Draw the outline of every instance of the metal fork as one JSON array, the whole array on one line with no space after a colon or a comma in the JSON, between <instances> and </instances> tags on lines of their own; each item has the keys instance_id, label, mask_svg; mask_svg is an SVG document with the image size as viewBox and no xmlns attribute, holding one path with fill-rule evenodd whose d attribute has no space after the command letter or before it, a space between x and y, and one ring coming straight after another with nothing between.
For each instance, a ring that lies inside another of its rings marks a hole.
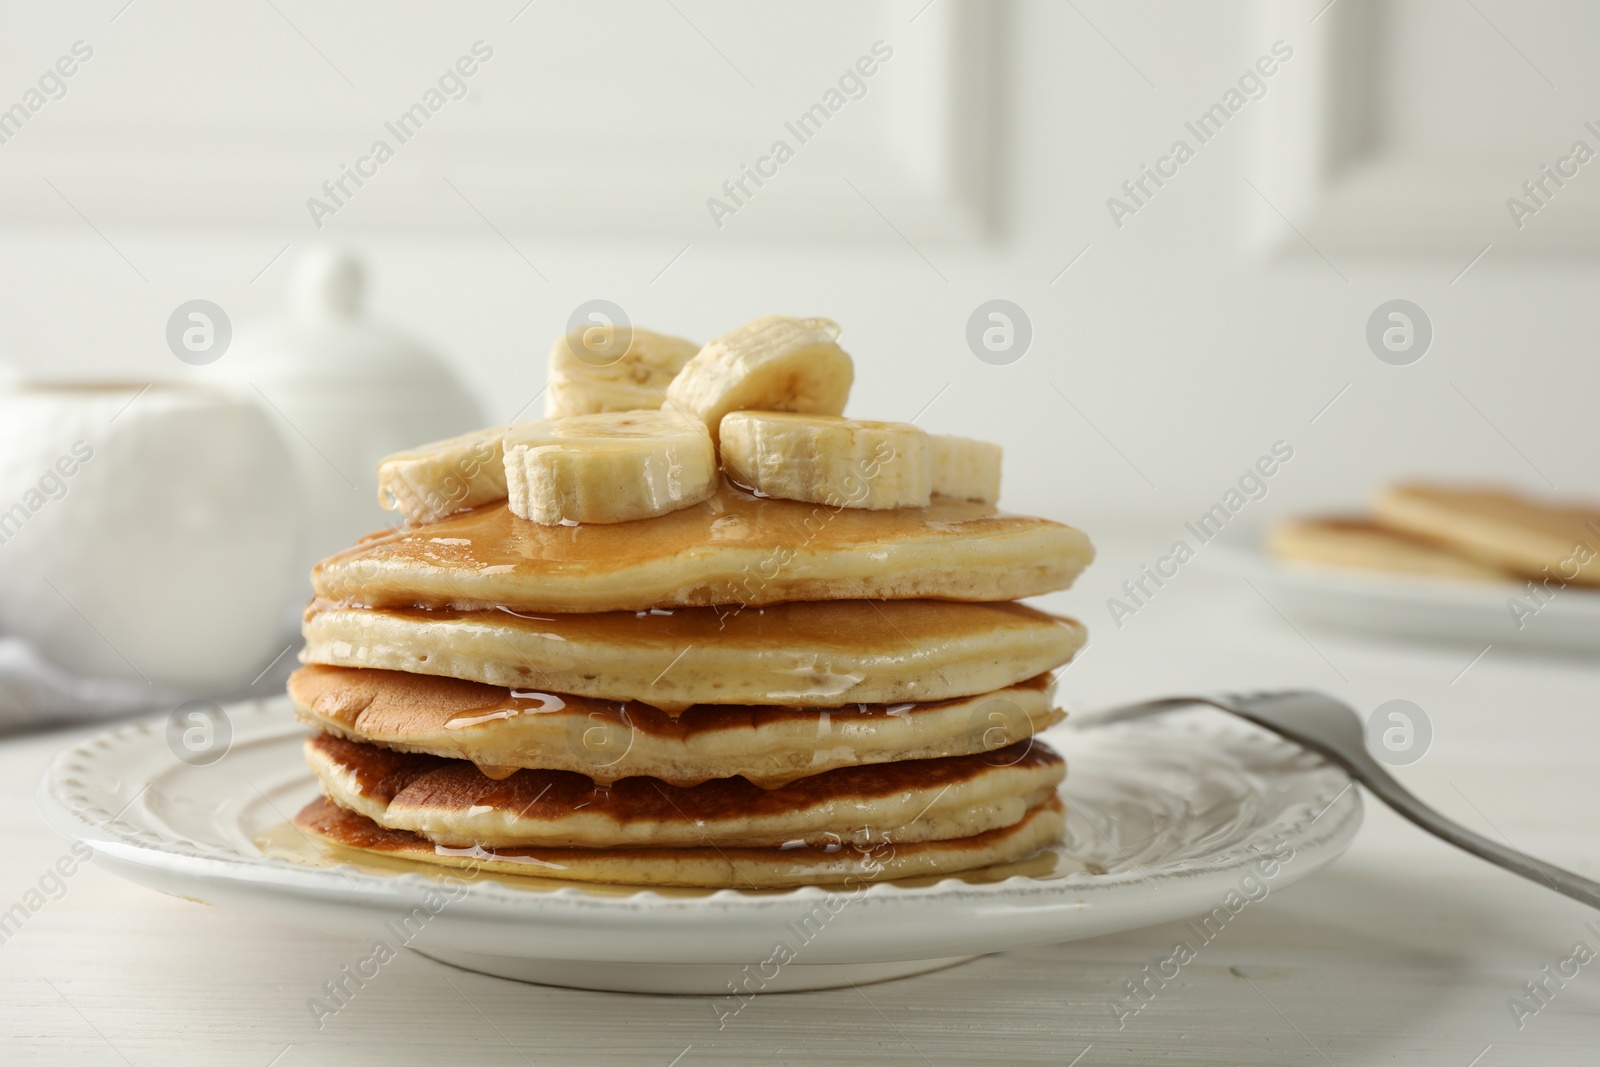
<instances>
[{"instance_id":1,"label":"metal fork","mask_svg":"<svg viewBox=\"0 0 1600 1067\"><path fill-rule=\"evenodd\" d=\"M1353 709L1324 694L1312 691L1275 691L1170 697L1126 705L1078 720L1078 729L1090 729L1155 715L1195 705L1205 705L1231 713L1302 746L1342 768L1387 805L1419 827L1468 852L1593 907L1600 907L1600 883L1531 857L1514 847L1503 846L1471 831L1427 806L1396 781L1367 751L1362 723Z\"/></svg>"}]
</instances>

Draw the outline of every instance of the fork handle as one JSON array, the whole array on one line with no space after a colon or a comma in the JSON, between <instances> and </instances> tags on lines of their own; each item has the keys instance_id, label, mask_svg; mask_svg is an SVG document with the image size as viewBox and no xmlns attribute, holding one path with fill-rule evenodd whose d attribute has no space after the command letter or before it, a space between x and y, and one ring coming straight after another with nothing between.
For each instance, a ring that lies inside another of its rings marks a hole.
<instances>
[{"instance_id":1,"label":"fork handle","mask_svg":"<svg viewBox=\"0 0 1600 1067\"><path fill-rule=\"evenodd\" d=\"M1476 855L1519 875L1593 907L1600 908L1600 884L1575 873L1534 858L1517 849L1505 847L1470 830L1425 804L1405 788L1374 760L1363 758L1359 760L1337 759L1352 775L1387 805L1419 827L1468 852Z\"/></svg>"}]
</instances>

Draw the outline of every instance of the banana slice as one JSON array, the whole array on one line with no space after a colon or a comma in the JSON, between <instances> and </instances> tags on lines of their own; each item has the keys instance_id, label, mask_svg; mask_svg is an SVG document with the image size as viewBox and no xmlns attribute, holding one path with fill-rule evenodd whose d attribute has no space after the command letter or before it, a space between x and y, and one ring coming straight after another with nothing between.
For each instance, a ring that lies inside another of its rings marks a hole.
<instances>
[{"instance_id":1,"label":"banana slice","mask_svg":"<svg viewBox=\"0 0 1600 1067\"><path fill-rule=\"evenodd\" d=\"M398 510L411 525L436 521L456 511L507 498L502 439L508 428L503 426L483 430L385 457L378 465L379 504L388 510Z\"/></svg>"},{"instance_id":2,"label":"banana slice","mask_svg":"<svg viewBox=\"0 0 1600 1067\"><path fill-rule=\"evenodd\" d=\"M704 427L669 410L601 413L523 423L509 428L505 438L504 469L510 510L517 516L545 525L624 522L668 513L706 499L715 489L718 476L714 449Z\"/></svg>"},{"instance_id":3,"label":"banana slice","mask_svg":"<svg viewBox=\"0 0 1600 1067\"><path fill-rule=\"evenodd\" d=\"M836 415L843 411L853 380L853 362L835 341L841 330L835 322L821 318L800 319L766 315L712 340L685 366L667 389L667 403L682 414L703 420L715 440L723 417L731 411L753 410L784 411Z\"/></svg>"},{"instance_id":4,"label":"banana slice","mask_svg":"<svg viewBox=\"0 0 1600 1067\"><path fill-rule=\"evenodd\" d=\"M625 342L615 336L597 335L596 328L572 332L556 339L549 356L545 416L549 418L628 410L655 409L661 407L665 390L687 362L700 350L695 342L633 326ZM626 347L619 355L613 348Z\"/></svg>"},{"instance_id":5,"label":"banana slice","mask_svg":"<svg viewBox=\"0 0 1600 1067\"><path fill-rule=\"evenodd\" d=\"M732 480L771 497L872 510L925 506L929 503L931 470L927 434L908 423L857 420L828 415L741 411L725 415L720 426L722 465Z\"/></svg>"},{"instance_id":6,"label":"banana slice","mask_svg":"<svg viewBox=\"0 0 1600 1067\"><path fill-rule=\"evenodd\" d=\"M931 487L934 495L989 504L997 503L1000 492L1002 448L996 444L953 435L929 435L929 452L931 460Z\"/></svg>"}]
</instances>

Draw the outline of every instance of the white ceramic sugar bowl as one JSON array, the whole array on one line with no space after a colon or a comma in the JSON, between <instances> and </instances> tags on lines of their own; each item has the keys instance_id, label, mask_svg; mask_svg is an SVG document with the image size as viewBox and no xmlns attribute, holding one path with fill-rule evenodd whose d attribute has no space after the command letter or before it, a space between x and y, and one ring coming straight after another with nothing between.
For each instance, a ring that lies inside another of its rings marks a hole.
<instances>
[{"instance_id":1,"label":"white ceramic sugar bowl","mask_svg":"<svg viewBox=\"0 0 1600 1067\"><path fill-rule=\"evenodd\" d=\"M25 638L48 660L80 677L150 683L152 691L232 692L245 687L286 645L283 613L298 555L297 490L287 449L261 407L218 389L194 384L85 383L25 384L0 388L0 635Z\"/></svg>"},{"instance_id":2,"label":"white ceramic sugar bowl","mask_svg":"<svg viewBox=\"0 0 1600 1067\"><path fill-rule=\"evenodd\" d=\"M357 537L395 523L395 515L379 508L375 466L384 455L465 432L483 424L481 408L437 355L363 317L364 272L358 260L348 253L318 247L299 261L290 282L290 314L284 318L240 329L228 353L214 365L217 374L260 402L273 415L293 454L302 493L298 504L306 529L301 574L317 560L352 543Z\"/></svg>"}]
</instances>

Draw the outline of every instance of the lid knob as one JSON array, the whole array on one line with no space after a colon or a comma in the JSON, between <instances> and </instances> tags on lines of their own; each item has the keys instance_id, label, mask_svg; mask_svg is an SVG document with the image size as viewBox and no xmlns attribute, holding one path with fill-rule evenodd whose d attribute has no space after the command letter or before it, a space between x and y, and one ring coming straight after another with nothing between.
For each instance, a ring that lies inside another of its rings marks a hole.
<instances>
[{"instance_id":1,"label":"lid knob","mask_svg":"<svg viewBox=\"0 0 1600 1067\"><path fill-rule=\"evenodd\" d=\"M356 318L360 313L365 284L364 272L359 260L347 250L319 246L311 249L301 257L291 279L289 289L290 306L295 317L304 320L324 320L334 318Z\"/></svg>"}]
</instances>

